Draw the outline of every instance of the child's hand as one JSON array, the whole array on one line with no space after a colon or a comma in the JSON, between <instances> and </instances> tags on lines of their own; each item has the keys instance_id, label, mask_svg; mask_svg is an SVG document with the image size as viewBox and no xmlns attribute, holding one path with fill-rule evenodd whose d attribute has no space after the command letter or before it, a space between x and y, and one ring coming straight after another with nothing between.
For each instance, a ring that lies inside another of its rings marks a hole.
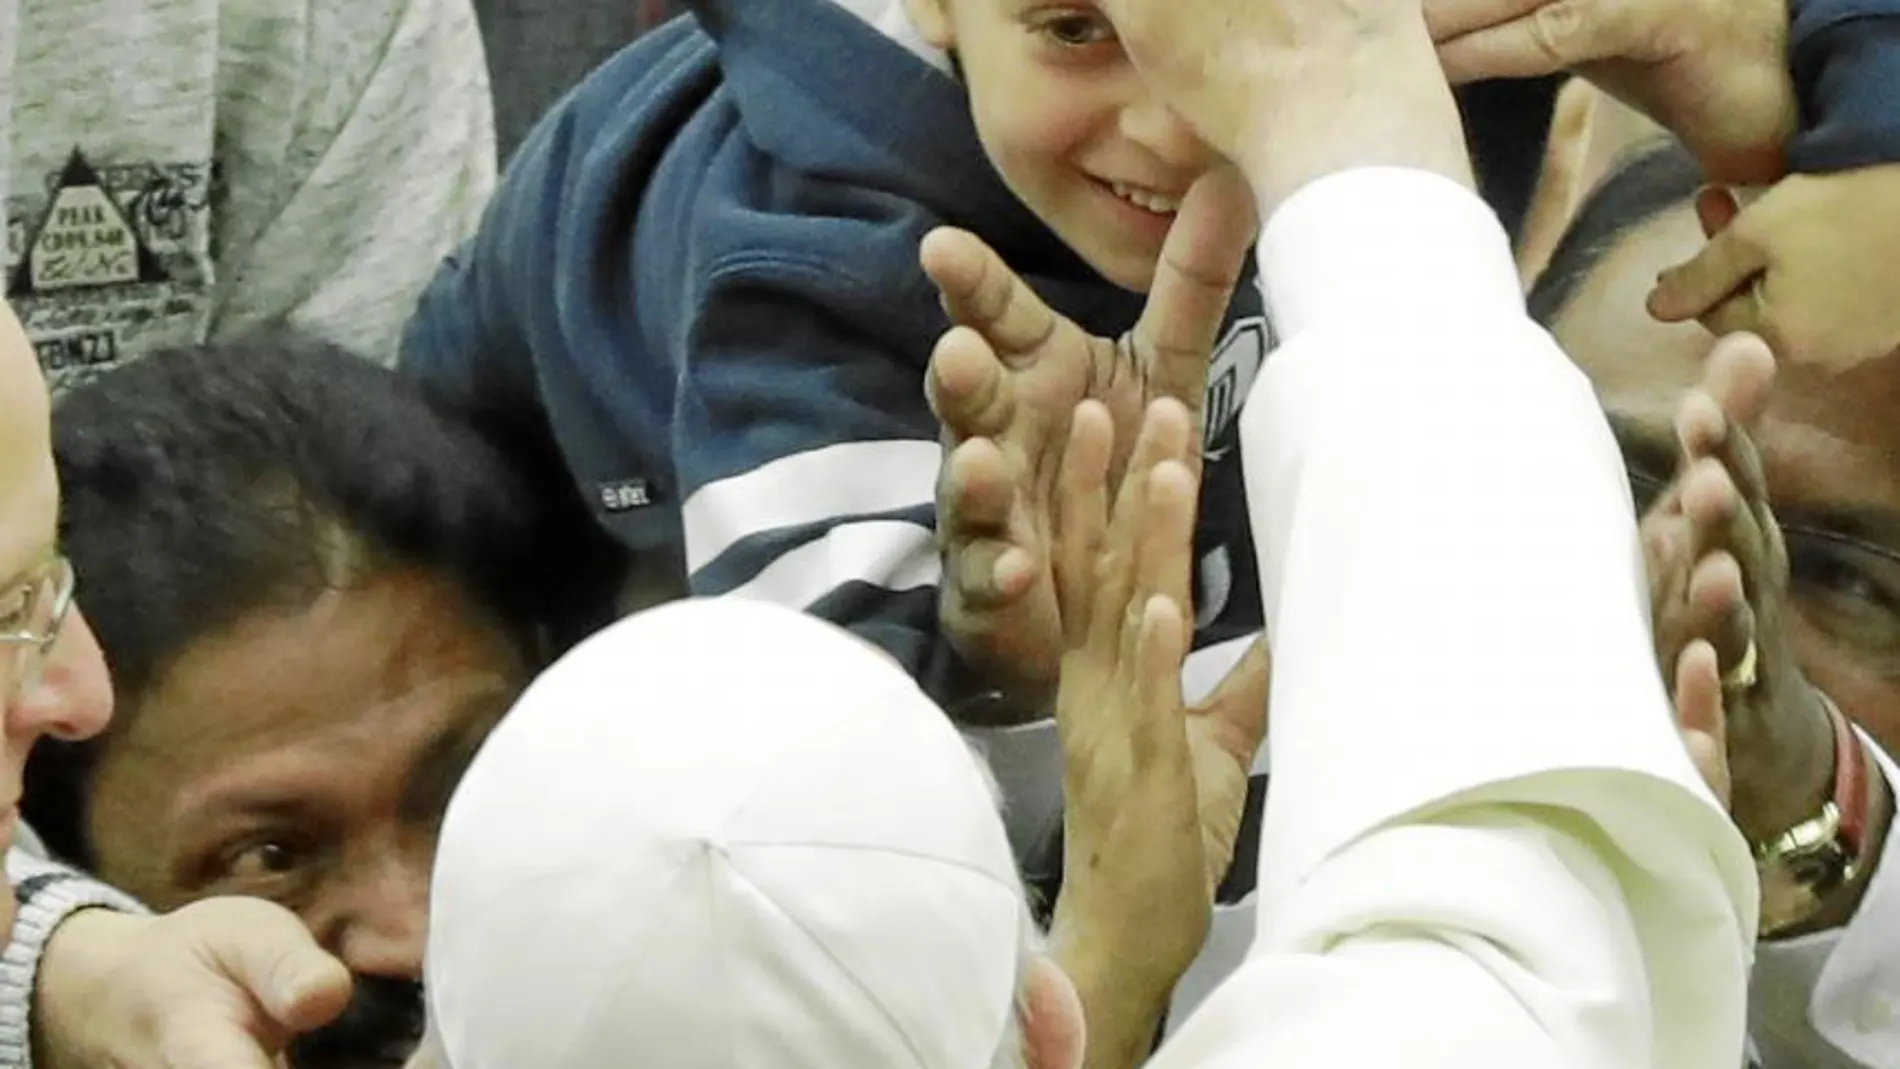
<instances>
[{"instance_id":1,"label":"child's hand","mask_svg":"<svg viewBox=\"0 0 1900 1069\"><path fill-rule=\"evenodd\" d=\"M1692 261L1664 272L1649 299L1650 313L1667 322L1698 319L1717 335L1745 331L1761 335L1782 362L1844 370L1900 350L1900 300L1895 299L1890 265L1900 244L1900 165L1886 165L1833 174L1789 176L1742 209L1727 190L1705 190L1696 206L1709 242Z\"/></svg>"},{"instance_id":2,"label":"child's hand","mask_svg":"<svg viewBox=\"0 0 1900 1069\"><path fill-rule=\"evenodd\" d=\"M965 232L941 229L927 236L920 256L954 324L934 349L927 380L930 402L943 425L946 455L937 495L939 544L944 563L939 619L953 647L1010 699L1010 706L1046 704L1053 691L1064 642L1050 555L1058 532L1051 509L1072 413L1084 398L1102 402L1112 422L1118 447L1110 462L1110 483L1117 486L1149 400L1174 398L1186 409L1199 442L1208 360L1254 234L1251 204L1237 175L1219 171L1193 186L1168 236L1143 315L1131 333L1118 341L1094 336L1048 307L983 241ZM1198 469L1198 450L1188 461Z\"/></svg>"}]
</instances>

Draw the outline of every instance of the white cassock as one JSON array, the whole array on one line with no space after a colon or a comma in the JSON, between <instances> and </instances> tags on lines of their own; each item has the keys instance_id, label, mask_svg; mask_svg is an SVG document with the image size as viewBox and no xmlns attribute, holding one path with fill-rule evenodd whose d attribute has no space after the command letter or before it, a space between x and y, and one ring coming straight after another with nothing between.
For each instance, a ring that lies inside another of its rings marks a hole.
<instances>
[{"instance_id":1,"label":"white cassock","mask_svg":"<svg viewBox=\"0 0 1900 1069\"><path fill-rule=\"evenodd\" d=\"M1746 979L1756 930L1757 888L1748 850L1684 753L1651 645L1647 588L1624 467L1588 381L1525 312L1505 232L1477 195L1435 174L1369 168L1326 177L1300 191L1271 217L1257 251L1282 346L1269 360L1241 417L1241 446L1274 656L1271 735L1273 774L1260 857L1260 930L1245 961L1156 1056L1156 1069L1432 1069L1735 1069L1743 1063Z\"/></svg>"}]
</instances>

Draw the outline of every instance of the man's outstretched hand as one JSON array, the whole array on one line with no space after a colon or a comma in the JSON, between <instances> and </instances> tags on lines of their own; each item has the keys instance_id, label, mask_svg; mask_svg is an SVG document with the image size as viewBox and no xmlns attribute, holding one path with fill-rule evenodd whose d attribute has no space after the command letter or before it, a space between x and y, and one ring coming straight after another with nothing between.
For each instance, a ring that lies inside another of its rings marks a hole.
<instances>
[{"instance_id":1,"label":"man's outstretched hand","mask_svg":"<svg viewBox=\"0 0 1900 1069\"><path fill-rule=\"evenodd\" d=\"M1796 127L1797 104L1787 58L1789 17L1786 0L1424 0L1425 11L1447 75L1456 83L1496 78L1525 78L1566 71L1576 72L1668 128L1696 155L1713 181L1742 184L1772 181L1784 172L1784 144Z\"/></svg>"},{"instance_id":2,"label":"man's outstretched hand","mask_svg":"<svg viewBox=\"0 0 1900 1069\"><path fill-rule=\"evenodd\" d=\"M162 916L134 916L101 909L81 911L60 925L47 946L35 988L33 1031L36 1060L50 1069L275 1069L291 1039L329 1023L342 1011L350 998L351 978L342 963L322 950L299 919L274 903L252 898L213 898Z\"/></svg>"}]
</instances>

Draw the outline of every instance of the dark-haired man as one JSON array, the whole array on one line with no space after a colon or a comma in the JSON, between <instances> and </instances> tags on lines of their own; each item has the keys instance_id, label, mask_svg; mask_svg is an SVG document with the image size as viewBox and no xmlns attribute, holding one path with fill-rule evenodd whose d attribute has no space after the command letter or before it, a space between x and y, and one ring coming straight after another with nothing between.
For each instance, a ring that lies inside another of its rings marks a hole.
<instances>
[{"instance_id":1,"label":"dark-haired man","mask_svg":"<svg viewBox=\"0 0 1900 1069\"><path fill-rule=\"evenodd\" d=\"M46 749L31 767L25 812L55 853L161 910L224 894L268 899L293 911L356 978L355 999L341 1020L293 1049L296 1066L399 1064L420 1034L422 941L437 822L461 770L543 658L556 606L570 603L559 577L578 557L544 539L546 514L510 466L458 419L434 410L390 372L321 343L270 336L222 346L162 352L72 391L58 405L54 447L64 487L65 547L89 588L121 716L99 739Z\"/></svg>"},{"instance_id":2,"label":"dark-haired man","mask_svg":"<svg viewBox=\"0 0 1900 1069\"><path fill-rule=\"evenodd\" d=\"M9 814L0 826L10 885L0 904L10 935L0 974L0 1064L86 1068L111 1064L183 1069L188 1065L267 1066L289 1036L333 1018L348 995L347 975L287 913L266 903L217 899L165 917L144 917L126 896L44 858L18 822L19 778L31 748L44 737L81 740L105 728L113 699L98 645L74 601L74 575L57 538L58 489L47 434L47 396L25 335L10 308L0 300L0 710L4 715Z\"/></svg>"}]
</instances>

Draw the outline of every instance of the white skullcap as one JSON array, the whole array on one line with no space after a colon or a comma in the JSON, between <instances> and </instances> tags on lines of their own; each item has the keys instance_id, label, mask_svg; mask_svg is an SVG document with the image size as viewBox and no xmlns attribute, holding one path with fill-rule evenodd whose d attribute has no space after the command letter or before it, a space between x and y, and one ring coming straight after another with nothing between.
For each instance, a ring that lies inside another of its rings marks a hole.
<instances>
[{"instance_id":1,"label":"white skullcap","mask_svg":"<svg viewBox=\"0 0 1900 1069\"><path fill-rule=\"evenodd\" d=\"M429 1012L452 1069L984 1069L1010 1031L1020 964L1021 887L990 788L958 733L893 660L842 630L785 608L726 598L673 603L621 621L577 647L531 686L480 752L449 806L435 864L426 965Z\"/></svg>"}]
</instances>

